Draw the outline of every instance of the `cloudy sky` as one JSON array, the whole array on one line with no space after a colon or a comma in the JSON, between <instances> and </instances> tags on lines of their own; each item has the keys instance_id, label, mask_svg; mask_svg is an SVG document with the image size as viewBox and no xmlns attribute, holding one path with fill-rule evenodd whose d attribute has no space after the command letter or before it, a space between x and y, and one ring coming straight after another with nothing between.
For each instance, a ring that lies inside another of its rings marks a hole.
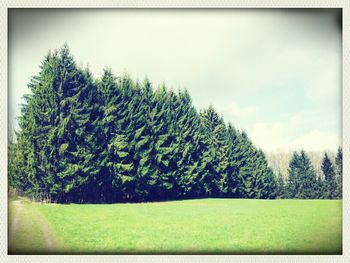
<instances>
[{"instance_id":1,"label":"cloudy sky","mask_svg":"<svg viewBox=\"0 0 350 263\"><path fill-rule=\"evenodd\" d=\"M146 74L155 86L164 83L173 89L188 88L195 106L200 109L213 105L227 122L232 122L236 128L245 130L254 143L266 151L297 149L303 148L311 151L335 150L341 143L341 32L337 23L337 14L334 10L308 11L295 10L293 11L253 9L213 10L116 10L66 10L62 9L50 10L10 10L9 23L9 131L19 128L16 119L20 111L21 97L30 91L26 88L30 77L38 73L40 64L48 50L58 49L66 42L79 65L89 67L95 77L100 77L103 69L108 65L117 76L127 71L134 79L143 80Z\"/></svg>"}]
</instances>

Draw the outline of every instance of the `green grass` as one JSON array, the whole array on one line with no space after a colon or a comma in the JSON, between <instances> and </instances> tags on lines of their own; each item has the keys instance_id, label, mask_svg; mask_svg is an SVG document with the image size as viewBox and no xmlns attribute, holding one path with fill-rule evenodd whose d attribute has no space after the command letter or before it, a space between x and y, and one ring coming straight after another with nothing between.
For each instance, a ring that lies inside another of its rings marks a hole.
<instances>
[{"instance_id":1,"label":"green grass","mask_svg":"<svg viewBox=\"0 0 350 263\"><path fill-rule=\"evenodd\" d=\"M55 252L73 254L81 253L136 254L207 254L211 253L228 254L342 254L341 201L335 200L253 200L231 199L202 199L196 200L133 204L89 205L26 204L22 209L27 211L23 219L20 237L15 248L19 248L19 244L29 232L36 232L40 241L40 227L35 223L36 213L42 215L49 223L54 234ZM35 246L39 248L42 244L38 241ZM10 220L13 213L10 208ZM31 226L30 230L24 228Z\"/></svg>"}]
</instances>

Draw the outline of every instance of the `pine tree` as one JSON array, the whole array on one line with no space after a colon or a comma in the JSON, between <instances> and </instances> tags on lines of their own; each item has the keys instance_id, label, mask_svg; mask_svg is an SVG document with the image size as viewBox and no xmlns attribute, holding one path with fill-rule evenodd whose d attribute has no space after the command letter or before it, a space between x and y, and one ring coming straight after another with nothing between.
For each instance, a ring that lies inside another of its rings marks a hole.
<instances>
[{"instance_id":1,"label":"pine tree","mask_svg":"<svg viewBox=\"0 0 350 263\"><path fill-rule=\"evenodd\" d=\"M239 176L239 171L242 166L242 161L241 150L239 146L240 144L240 138L239 131L235 129L233 125L229 122L227 130L228 136L228 140L230 147L229 155L228 159L229 163L227 169L227 177L223 181L223 186L222 190L225 194L225 196L230 197L240 197L239 195L238 188L240 183Z\"/></svg>"},{"instance_id":2,"label":"pine tree","mask_svg":"<svg viewBox=\"0 0 350 263\"><path fill-rule=\"evenodd\" d=\"M254 198L253 179L252 173L254 168L255 153L253 150L252 144L247 135L244 131L239 134L239 140L238 144L239 150L239 157L241 161L239 168L238 179L239 177L239 188L238 186L239 197L244 198Z\"/></svg>"},{"instance_id":3,"label":"pine tree","mask_svg":"<svg viewBox=\"0 0 350 263\"><path fill-rule=\"evenodd\" d=\"M179 182L179 186L181 190L179 194L185 197L196 197L200 192L199 176L198 175L197 169L199 161L198 150L199 129L200 121L199 116L192 104L190 96L187 90L179 92L178 96L179 100L179 106L176 113L178 117L177 118L175 127L177 136L178 151L176 155L177 175Z\"/></svg>"},{"instance_id":4,"label":"pine tree","mask_svg":"<svg viewBox=\"0 0 350 263\"><path fill-rule=\"evenodd\" d=\"M56 185L53 179L55 172L54 160L51 158L52 146L50 141L58 115L57 116L58 100L56 94L57 85L55 85L57 80L57 74L59 62L59 56L57 52L49 53L40 66L40 71L38 75L33 77L28 85L29 89L31 90L31 94L24 97L25 102L22 106L21 112L22 114L19 120L20 130L17 137L17 160L20 165L18 172L23 180L22 189L30 196L37 198L48 198ZM24 179L24 174L28 175Z\"/></svg>"},{"instance_id":5,"label":"pine tree","mask_svg":"<svg viewBox=\"0 0 350 263\"><path fill-rule=\"evenodd\" d=\"M321 167L324 175L326 190L326 198L331 199L333 199L335 195L336 187L337 187L334 168L332 163L327 154L325 152Z\"/></svg>"},{"instance_id":6,"label":"pine tree","mask_svg":"<svg viewBox=\"0 0 350 263\"><path fill-rule=\"evenodd\" d=\"M146 79L142 84L135 82L127 75L116 79L109 69L104 70L102 78L95 81L88 69L82 69L77 66L66 45L60 51L47 54L43 62L39 74L33 78L29 84L32 94L26 96L19 123L20 127L15 144L10 144L9 155L9 173L10 185L20 189L27 195L36 198L48 198L55 202L103 202L142 201L197 197L275 198L277 186L276 178L268 164L264 153L255 147L246 134L235 129L232 124L227 125L212 106L198 113L192 104L190 96L186 90L178 93L167 89L164 85L153 91L150 81ZM298 157L296 176L301 186L295 194L301 198L312 198L306 185L314 182L311 168L302 152Z\"/></svg>"},{"instance_id":7,"label":"pine tree","mask_svg":"<svg viewBox=\"0 0 350 263\"><path fill-rule=\"evenodd\" d=\"M215 154L216 162L216 170L219 176L218 186L219 188L220 196L226 195L228 191L227 187L227 183L229 175L229 168L230 162L229 158L231 149L230 144L228 132L225 124L223 119L221 117L219 120L219 124L215 127L213 132L214 146L216 150L216 156Z\"/></svg>"},{"instance_id":8,"label":"pine tree","mask_svg":"<svg viewBox=\"0 0 350 263\"><path fill-rule=\"evenodd\" d=\"M135 170L137 169L134 150L136 146L134 139L135 130L134 115L136 106L135 101L136 92L137 88L135 84L128 75L125 75L119 82L120 89L122 94L123 101L120 109L124 112L118 117L118 125L114 129L116 135L112 140L113 146L112 156L116 159L113 159L112 164L116 178L121 180L119 182L115 181L113 182L114 186L121 189L122 200L134 201L136 197L136 190L138 182L138 177Z\"/></svg>"},{"instance_id":9,"label":"pine tree","mask_svg":"<svg viewBox=\"0 0 350 263\"><path fill-rule=\"evenodd\" d=\"M202 185L204 193L203 192L204 196L213 197L217 196L220 190L220 186L219 186L221 178L218 170L218 166L217 149L215 146L214 135L214 131L216 127L220 125L220 121L218 115L211 105L207 110L202 111L200 114L201 121L200 130L200 146L201 155L200 159L201 161L200 166L198 170L200 175L200 182Z\"/></svg>"},{"instance_id":10,"label":"pine tree","mask_svg":"<svg viewBox=\"0 0 350 263\"><path fill-rule=\"evenodd\" d=\"M150 176L149 183L152 189L152 198L156 200L174 198L179 195L180 190L177 170L176 156L178 152L179 145L177 141L176 130L176 113L178 105L178 99L175 93L171 91L167 91L164 85L155 90L155 99L152 104L152 108L150 114L150 124L152 127L154 145L152 153L153 155L152 161L153 165L153 170Z\"/></svg>"},{"instance_id":11,"label":"pine tree","mask_svg":"<svg viewBox=\"0 0 350 263\"><path fill-rule=\"evenodd\" d=\"M279 172L279 175L277 177L277 185L276 194L277 198L285 198L287 197L286 188L286 183L282 175Z\"/></svg>"},{"instance_id":12,"label":"pine tree","mask_svg":"<svg viewBox=\"0 0 350 263\"><path fill-rule=\"evenodd\" d=\"M238 177L238 196L245 198L275 198L276 192L276 180L271 168L268 167L268 164L265 156L261 150L257 150L250 140L244 131L239 134L239 141L236 147L238 147L238 158L236 161L239 168Z\"/></svg>"},{"instance_id":13,"label":"pine tree","mask_svg":"<svg viewBox=\"0 0 350 263\"><path fill-rule=\"evenodd\" d=\"M148 182L150 179L153 172L152 166L153 150L154 145L153 140L153 132L150 124L151 102L153 94L151 84L148 79L146 79L141 87L138 83L135 92L133 104L135 105L132 118L133 128L131 145L134 145L133 151L135 172L137 184L135 190L135 198L139 200L147 199L149 195Z\"/></svg>"},{"instance_id":14,"label":"pine tree","mask_svg":"<svg viewBox=\"0 0 350 263\"><path fill-rule=\"evenodd\" d=\"M342 180L343 176L342 159L343 159L342 155L342 149L343 148L339 147L337 153L335 161L335 167L336 179L337 185L334 197L338 199L341 199L342 197Z\"/></svg>"},{"instance_id":15,"label":"pine tree","mask_svg":"<svg viewBox=\"0 0 350 263\"><path fill-rule=\"evenodd\" d=\"M179 184L179 178L178 167L176 157L179 152L179 144L176 124L179 117L176 113L179 111L180 103L179 98L173 90L169 90L167 99L168 103L168 112L167 116L166 121L167 130L164 138L165 140L158 157L162 156L161 159L160 166L162 167L163 173L161 176L161 189L165 198L168 199L168 198L172 199L177 197L181 191L181 188Z\"/></svg>"},{"instance_id":16,"label":"pine tree","mask_svg":"<svg viewBox=\"0 0 350 263\"><path fill-rule=\"evenodd\" d=\"M288 187L289 197L292 198L310 199L319 198L319 190L317 181L316 174L310 160L306 154L306 152L302 150L299 154L295 152L290 163L289 170Z\"/></svg>"},{"instance_id":17,"label":"pine tree","mask_svg":"<svg viewBox=\"0 0 350 263\"><path fill-rule=\"evenodd\" d=\"M20 152L18 149L19 145L12 137L8 142L8 182L9 188L20 190L25 183L25 178L22 169L23 164L21 163L21 159Z\"/></svg>"},{"instance_id":18,"label":"pine tree","mask_svg":"<svg viewBox=\"0 0 350 263\"><path fill-rule=\"evenodd\" d=\"M255 189L254 187L255 194L254 198L271 199L277 198L276 197L277 191L277 185L276 178L272 170L273 169L268 166L268 163L265 155L261 149L260 148L257 152L257 157L255 162L254 160L255 168L253 168L254 173L253 171L255 182Z\"/></svg>"},{"instance_id":19,"label":"pine tree","mask_svg":"<svg viewBox=\"0 0 350 263\"><path fill-rule=\"evenodd\" d=\"M122 128L122 125L126 117L127 107L120 85L117 84L117 80L116 78L109 69L105 69L102 78L98 81L97 86L98 90L97 95L97 99L99 103L97 116L95 123L95 134L97 143L96 147L97 163L96 165L100 167L100 171L98 175L92 183L98 186L102 200L106 202L118 201L122 200L122 189L121 178L125 170L123 165L128 164L126 160L129 154L127 147L128 143L125 133Z\"/></svg>"}]
</instances>

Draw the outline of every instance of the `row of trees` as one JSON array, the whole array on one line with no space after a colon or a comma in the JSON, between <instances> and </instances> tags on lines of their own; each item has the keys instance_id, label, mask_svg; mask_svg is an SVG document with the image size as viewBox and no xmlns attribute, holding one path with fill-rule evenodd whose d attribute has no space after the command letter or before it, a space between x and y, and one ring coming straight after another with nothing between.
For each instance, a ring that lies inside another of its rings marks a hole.
<instances>
[{"instance_id":1,"label":"row of trees","mask_svg":"<svg viewBox=\"0 0 350 263\"><path fill-rule=\"evenodd\" d=\"M281 198L291 198L314 199L338 199L342 198L342 149L339 147L335 160L334 165L327 154L325 152L322 162L321 168L323 176L316 176L315 169L311 163L310 159L304 151L299 152L294 152L289 165L288 176L286 179L280 174L277 180L277 196Z\"/></svg>"},{"instance_id":2,"label":"row of trees","mask_svg":"<svg viewBox=\"0 0 350 263\"><path fill-rule=\"evenodd\" d=\"M255 147L244 132L238 130L231 124L227 125L212 107L198 112L192 105L190 96L186 90L177 92L167 89L164 85L154 90L147 78L143 83L135 82L127 76L116 78L109 69L105 69L101 79L94 80L88 69L78 68L66 45L59 51L48 54L42 63L40 73L32 79L29 85L32 94L25 96L19 120L20 128L15 141L10 144L9 154L9 185L28 195L37 198L46 198L54 202L107 202L140 201L203 197L266 198L275 198L277 187L276 179L266 160L264 153Z\"/></svg>"}]
</instances>

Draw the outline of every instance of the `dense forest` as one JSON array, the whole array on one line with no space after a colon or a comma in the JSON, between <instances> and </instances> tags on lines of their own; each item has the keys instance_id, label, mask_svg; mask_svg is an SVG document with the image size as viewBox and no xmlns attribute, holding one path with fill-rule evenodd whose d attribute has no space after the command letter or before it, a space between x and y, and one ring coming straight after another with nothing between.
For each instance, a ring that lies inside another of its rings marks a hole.
<instances>
[{"instance_id":1,"label":"dense forest","mask_svg":"<svg viewBox=\"0 0 350 263\"><path fill-rule=\"evenodd\" d=\"M115 78L110 69L105 69L100 79L94 79L88 69L78 67L66 45L60 51L49 52L41 64L39 74L33 77L28 85L32 93L24 97L19 120L20 128L15 138L9 145L9 185L25 195L37 199L63 203L71 202L82 203L127 202L154 201L187 198L216 197L273 199L277 197L286 198L341 198L341 178L342 152L340 147L337 155L336 164L332 163L326 154L322 166L323 178L317 176L305 152L295 153L290 163L288 181L274 174L262 150L255 147L245 132L237 129L230 123L226 123L213 107L198 111L192 106L190 94L185 89L175 92L164 85L154 88L147 78L141 83L133 80L127 75Z\"/></svg>"},{"instance_id":2,"label":"dense forest","mask_svg":"<svg viewBox=\"0 0 350 263\"><path fill-rule=\"evenodd\" d=\"M339 147L335 159L334 165L326 152L322 159L322 163L320 168L322 172L320 175L317 175L309 157L305 151L294 152L289 163L288 175L284 176L280 172L277 178L277 197L282 198L317 199L342 199L342 148Z\"/></svg>"}]
</instances>

